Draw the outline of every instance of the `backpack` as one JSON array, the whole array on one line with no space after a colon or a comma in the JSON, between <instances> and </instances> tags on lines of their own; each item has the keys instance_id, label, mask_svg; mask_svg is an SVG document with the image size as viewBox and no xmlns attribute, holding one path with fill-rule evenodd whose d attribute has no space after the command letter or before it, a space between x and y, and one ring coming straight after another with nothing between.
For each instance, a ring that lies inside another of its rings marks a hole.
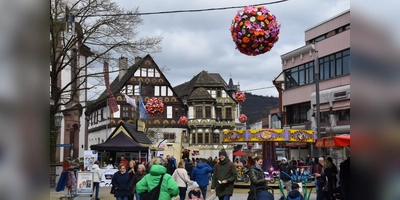
<instances>
[{"instance_id":1,"label":"backpack","mask_svg":"<svg viewBox=\"0 0 400 200\"><path fill-rule=\"evenodd\" d=\"M161 186L164 175L164 173L161 177L159 182L157 186L152 189L148 192L146 192L142 194L141 193L142 199L151 200L158 200L159 198L159 197L161 190Z\"/></svg>"}]
</instances>

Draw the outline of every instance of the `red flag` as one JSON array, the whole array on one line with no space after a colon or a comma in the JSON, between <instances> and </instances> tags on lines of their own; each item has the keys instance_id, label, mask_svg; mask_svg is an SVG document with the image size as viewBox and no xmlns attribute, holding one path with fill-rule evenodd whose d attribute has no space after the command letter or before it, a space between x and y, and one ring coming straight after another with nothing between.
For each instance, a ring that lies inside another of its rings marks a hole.
<instances>
[{"instance_id":1,"label":"red flag","mask_svg":"<svg viewBox=\"0 0 400 200\"><path fill-rule=\"evenodd\" d=\"M110 113L118 112L119 111L118 104L117 104L115 99L114 97L110 97L109 99Z\"/></svg>"},{"instance_id":2,"label":"red flag","mask_svg":"<svg viewBox=\"0 0 400 200\"><path fill-rule=\"evenodd\" d=\"M108 64L105 60L103 69L104 73L105 84L108 96L109 96L108 101L109 101L110 113L118 112L119 111L118 104L117 104L115 99L112 93L110 86L109 79L108 68Z\"/></svg>"}]
</instances>

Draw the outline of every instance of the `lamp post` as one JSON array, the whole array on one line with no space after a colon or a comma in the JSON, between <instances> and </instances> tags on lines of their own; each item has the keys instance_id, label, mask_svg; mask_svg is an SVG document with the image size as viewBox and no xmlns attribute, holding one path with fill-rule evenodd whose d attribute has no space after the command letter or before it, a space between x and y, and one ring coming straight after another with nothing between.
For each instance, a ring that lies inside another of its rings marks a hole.
<instances>
[{"instance_id":1,"label":"lamp post","mask_svg":"<svg viewBox=\"0 0 400 200\"><path fill-rule=\"evenodd\" d=\"M321 139L320 122L320 102L319 83L319 68L318 55L318 51L314 49L315 55L314 65L315 69L314 71L315 79L316 97L316 115L317 135L318 139ZM322 148L320 147L318 147L318 155L321 156L322 156Z\"/></svg>"},{"instance_id":2,"label":"lamp post","mask_svg":"<svg viewBox=\"0 0 400 200\"><path fill-rule=\"evenodd\" d=\"M61 124L63 117L63 115L59 112L54 115L55 130L56 128L55 132L57 132L59 131L57 130L61 128Z\"/></svg>"}]
</instances>

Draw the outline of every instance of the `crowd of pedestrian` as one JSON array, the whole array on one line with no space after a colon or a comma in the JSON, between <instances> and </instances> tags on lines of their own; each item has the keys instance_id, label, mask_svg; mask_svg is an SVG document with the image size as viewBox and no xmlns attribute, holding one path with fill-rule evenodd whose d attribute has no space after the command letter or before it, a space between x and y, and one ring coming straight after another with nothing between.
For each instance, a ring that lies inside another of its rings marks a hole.
<instances>
[{"instance_id":1,"label":"crowd of pedestrian","mask_svg":"<svg viewBox=\"0 0 400 200\"><path fill-rule=\"evenodd\" d=\"M118 166L118 170L114 175L112 179L112 184L115 190L114 195L117 200L145 200L152 191L159 187L159 199L164 199L166 200L179 195L180 200L190 199L203 200L207 198L207 187L211 184L211 193L215 194L219 200L229 200L233 194L234 184L238 177L238 173L245 168L249 170L248 174L251 181L249 191L248 200L263 199L267 200L273 199L273 195L269 191L268 183L271 177L266 176L262 168L263 160L260 156L230 160L224 148L213 158L194 158L190 159L183 156L179 164L173 156L158 157L153 159L145 165L141 164L136 160L127 161L123 156ZM334 193L337 188L340 188L342 199L348 200L350 195L350 157L340 164L339 169L333 162L331 157L326 158L322 157L310 157L309 154L305 160L301 158L288 160L283 156L278 167L280 173L279 177L282 184L286 190L286 199L290 200L295 199L303 200L304 198L299 191L300 186L291 177L297 168L305 165L310 166L314 178L314 182L316 186L317 200L331 200L335 199ZM94 182L94 189L96 189L95 200L99 200L98 195L98 183L101 179L101 173L98 174L100 170L95 166L99 164L97 161L92 169L95 175Z\"/></svg>"}]
</instances>

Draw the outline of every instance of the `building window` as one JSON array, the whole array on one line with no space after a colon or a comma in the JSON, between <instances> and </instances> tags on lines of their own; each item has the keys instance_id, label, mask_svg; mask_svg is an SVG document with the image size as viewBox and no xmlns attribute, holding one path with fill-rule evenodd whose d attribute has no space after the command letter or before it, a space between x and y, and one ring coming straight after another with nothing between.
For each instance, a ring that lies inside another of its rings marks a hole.
<instances>
[{"instance_id":1,"label":"building window","mask_svg":"<svg viewBox=\"0 0 400 200\"><path fill-rule=\"evenodd\" d=\"M216 91L215 90L211 90L211 96L214 98L216 98Z\"/></svg>"},{"instance_id":2,"label":"building window","mask_svg":"<svg viewBox=\"0 0 400 200\"><path fill-rule=\"evenodd\" d=\"M216 108L216 121L218 121L222 120L222 109L220 108Z\"/></svg>"},{"instance_id":3,"label":"building window","mask_svg":"<svg viewBox=\"0 0 400 200\"><path fill-rule=\"evenodd\" d=\"M172 106L167 106L167 110L166 108L167 113L167 117L168 119L172 119L173 115L172 108Z\"/></svg>"},{"instance_id":4,"label":"building window","mask_svg":"<svg viewBox=\"0 0 400 200\"><path fill-rule=\"evenodd\" d=\"M343 51L320 58L319 59L319 80L325 80L339 76L346 75L350 73L350 49L348 49ZM314 61L312 61L286 70L285 71L285 89L290 89L290 88L302 85L314 83L315 77Z\"/></svg>"},{"instance_id":5,"label":"building window","mask_svg":"<svg viewBox=\"0 0 400 200\"><path fill-rule=\"evenodd\" d=\"M165 86L161 86L161 96L167 96L167 87Z\"/></svg>"},{"instance_id":6,"label":"building window","mask_svg":"<svg viewBox=\"0 0 400 200\"><path fill-rule=\"evenodd\" d=\"M154 96L160 96L160 86L154 86Z\"/></svg>"},{"instance_id":7,"label":"building window","mask_svg":"<svg viewBox=\"0 0 400 200\"><path fill-rule=\"evenodd\" d=\"M185 143L189 143L189 139L188 134L186 130L183 130L182 133L182 142Z\"/></svg>"},{"instance_id":8,"label":"building window","mask_svg":"<svg viewBox=\"0 0 400 200\"><path fill-rule=\"evenodd\" d=\"M220 134L216 133L214 133L212 134L213 138L213 141L211 142L216 143L220 143Z\"/></svg>"},{"instance_id":9,"label":"building window","mask_svg":"<svg viewBox=\"0 0 400 200\"><path fill-rule=\"evenodd\" d=\"M286 110L287 114L286 113L287 119L287 123L290 124L299 124L303 123L307 121L307 113L310 109L311 108L311 104L310 102L306 102L306 103L297 104L288 106L286 106Z\"/></svg>"},{"instance_id":10,"label":"building window","mask_svg":"<svg viewBox=\"0 0 400 200\"><path fill-rule=\"evenodd\" d=\"M147 68L141 68L141 77L147 77Z\"/></svg>"},{"instance_id":11,"label":"building window","mask_svg":"<svg viewBox=\"0 0 400 200\"><path fill-rule=\"evenodd\" d=\"M199 144L203 144L203 133L198 133L197 136L197 143Z\"/></svg>"},{"instance_id":12,"label":"building window","mask_svg":"<svg viewBox=\"0 0 400 200\"><path fill-rule=\"evenodd\" d=\"M155 77L160 77L160 74L156 68L155 71Z\"/></svg>"},{"instance_id":13,"label":"building window","mask_svg":"<svg viewBox=\"0 0 400 200\"><path fill-rule=\"evenodd\" d=\"M165 133L163 134L164 138L163 139L175 140L175 133Z\"/></svg>"},{"instance_id":14,"label":"building window","mask_svg":"<svg viewBox=\"0 0 400 200\"><path fill-rule=\"evenodd\" d=\"M196 118L198 119L202 119L202 106L196 106Z\"/></svg>"},{"instance_id":15,"label":"building window","mask_svg":"<svg viewBox=\"0 0 400 200\"><path fill-rule=\"evenodd\" d=\"M153 68L149 68L148 71L148 77L154 77L154 69Z\"/></svg>"},{"instance_id":16,"label":"building window","mask_svg":"<svg viewBox=\"0 0 400 200\"><path fill-rule=\"evenodd\" d=\"M216 94L217 98L221 98L222 94L221 96L221 90L219 88L216 92Z\"/></svg>"},{"instance_id":17,"label":"building window","mask_svg":"<svg viewBox=\"0 0 400 200\"><path fill-rule=\"evenodd\" d=\"M211 106L205 106L205 113L206 111L205 115L206 113L206 118L209 119L211 118Z\"/></svg>"},{"instance_id":18,"label":"building window","mask_svg":"<svg viewBox=\"0 0 400 200\"><path fill-rule=\"evenodd\" d=\"M196 144L197 143L196 140L196 133L192 133L192 144Z\"/></svg>"},{"instance_id":19,"label":"building window","mask_svg":"<svg viewBox=\"0 0 400 200\"><path fill-rule=\"evenodd\" d=\"M232 113L231 108L225 108L226 121L227 120L232 120Z\"/></svg>"},{"instance_id":20,"label":"building window","mask_svg":"<svg viewBox=\"0 0 400 200\"><path fill-rule=\"evenodd\" d=\"M129 117L129 110L128 106L124 105L123 107L122 105L122 117Z\"/></svg>"},{"instance_id":21,"label":"building window","mask_svg":"<svg viewBox=\"0 0 400 200\"><path fill-rule=\"evenodd\" d=\"M180 117L179 108L174 108L174 114L173 118L179 118Z\"/></svg>"},{"instance_id":22,"label":"building window","mask_svg":"<svg viewBox=\"0 0 400 200\"><path fill-rule=\"evenodd\" d=\"M205 133L205 144L209 144L209 133Z\"/></svg>"}]
</instances>

